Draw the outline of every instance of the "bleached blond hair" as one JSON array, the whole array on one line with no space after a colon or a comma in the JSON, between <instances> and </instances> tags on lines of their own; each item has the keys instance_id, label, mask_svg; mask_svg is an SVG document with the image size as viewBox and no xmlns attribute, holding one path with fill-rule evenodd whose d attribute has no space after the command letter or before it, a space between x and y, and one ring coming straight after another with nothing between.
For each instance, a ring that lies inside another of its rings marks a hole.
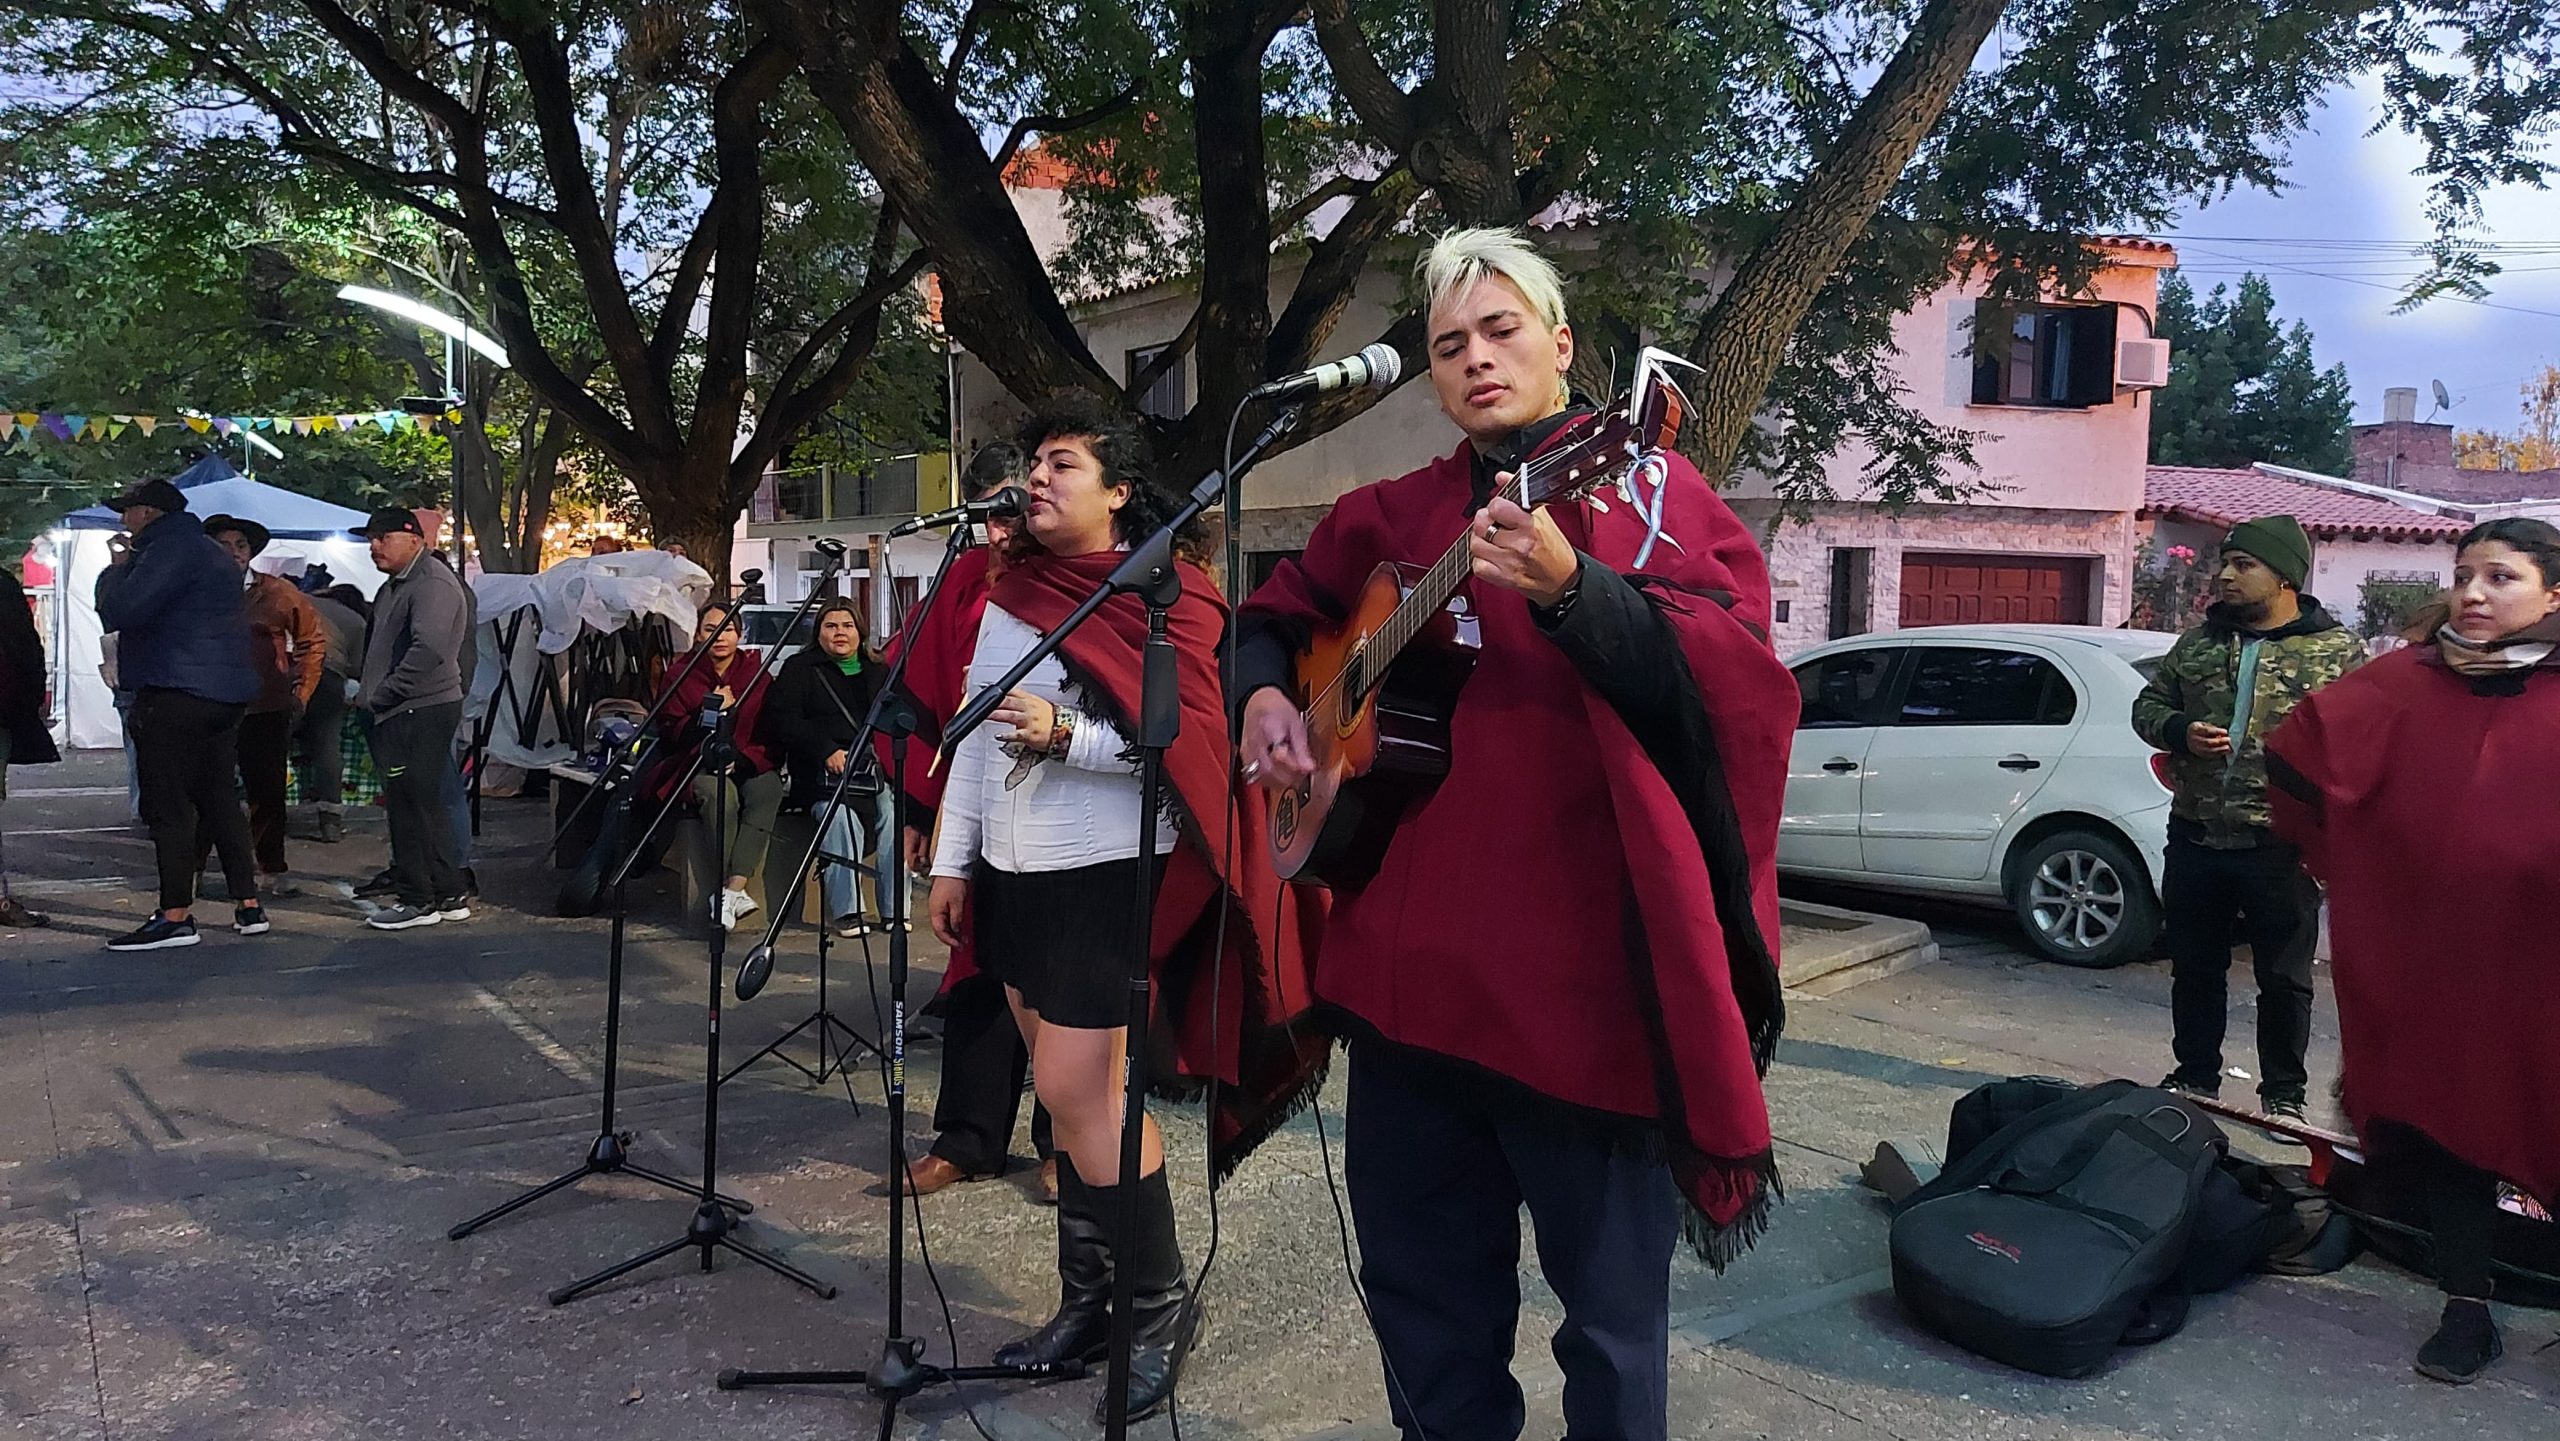
<instances>
[{"instance_id":1,"label":"bleached blond hair","mask_svg":"<svg viewBox=\"0 0 2560 1441\"><path fill-rule=\"evenodd\" d=\"M1458 298L1490 272L1510 280L1545 324L1552 327L1567 323L1560 274L1518 228L1457 228L1437 236L1417 267L1431 309Z\"/></svg>"}]
</instances>

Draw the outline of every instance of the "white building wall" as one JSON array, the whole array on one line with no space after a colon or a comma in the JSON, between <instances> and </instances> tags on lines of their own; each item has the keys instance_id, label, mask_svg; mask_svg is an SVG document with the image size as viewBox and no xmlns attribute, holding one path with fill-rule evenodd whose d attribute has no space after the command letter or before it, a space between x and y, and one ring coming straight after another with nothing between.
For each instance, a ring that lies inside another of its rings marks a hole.
<instances>
[{"instance_id":1,"label":"white building wall","mask_svg":"<svg viewBox=\"0 0 2560 1441\"><path fill-rule=\"evenodd\" d=\"M1895 628L1900 618L1902 562L1907 553L1952 553L2088 560L2091 613L2085 623L2109 626L2123 625L2130 611L2130 559L2135 543L2131 512L2099 513L1946 506L1913 507L1898 517L1869 506L1825 506L1809 521L1786 523L1763 535L1773 577L1773 601L1786 603L1788 618L1773 625L1773 641L1780 654L1788 657L1830 638L1832 551L1843 547L1872 549L1869 626L1877 631ZM1764 505L1745 505L1745 517L1760 521Z\"/></svg>"}]
</instances>

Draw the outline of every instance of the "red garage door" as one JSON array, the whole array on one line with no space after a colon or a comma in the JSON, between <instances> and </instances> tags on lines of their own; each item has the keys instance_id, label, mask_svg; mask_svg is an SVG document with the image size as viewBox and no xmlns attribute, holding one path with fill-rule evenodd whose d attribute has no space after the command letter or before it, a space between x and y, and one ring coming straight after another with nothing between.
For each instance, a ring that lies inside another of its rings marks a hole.
<instances>
[{"instance_id":1,"label":"red garage door","mask_svg":"<svg viewBox=\"0 0 2560 1441\"><path fill-rule=\"evenodd\" d=\"M2084 560L1941 554L1905 554L1901 576L1900 624L1905 627L1982 623L2086 624L2089 620L2089 563Z\"/></svg>"}]
</instances>

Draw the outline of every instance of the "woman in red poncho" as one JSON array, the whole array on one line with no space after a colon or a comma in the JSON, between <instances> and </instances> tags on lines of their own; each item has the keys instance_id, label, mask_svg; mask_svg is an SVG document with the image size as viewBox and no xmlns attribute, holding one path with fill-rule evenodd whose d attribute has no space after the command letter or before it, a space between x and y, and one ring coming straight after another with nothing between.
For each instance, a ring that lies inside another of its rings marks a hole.
<instances>
[{"instance_id":1,"label":"woman in red poncho","mask_svg":"<svg viewBox=\"0 0 2560 1441\"><path fill-rule=\"evenodd\" d=\"M2459 541L2452 593L2402 648L2312 695L2268 741L2273 822L2328 888L2343 1053L2344 1107L2375 1161L2420 1180L2428 1200L2434 1257L2447 1302L2438 1331L2420 1348L2416 1368L2439 1381L2469 1382L2501 1353L2490 1310L2492 1233L2501 1176L2552 1208L2560 1203L2560 960L2542 893L2560 846L2560 529L2521 518L2479 525Z\"/></svg>"},{"instance_id":2,"label":"woman in red poncho","mask_svg":"<svg viewBox=\"0 0 2560 1441\"><path fill-rule=\"evenodd\" d=\"M762 661L755 653L741 650L733 604L715 600L702 608L697 619L696 644L709 643L703 660L677 676L656 725L669 743L654 764L646 787L653 800L664 801L684 775L702 741L701 716L713 703L730 715L727 723L734 755L725 767L706 763L695 772L689 794L706 823L720 819L728 869L713 903L713 921L727 931L758 906L746 889L750 877L761 871L785 790L775 760L762 741L762 714L769 685L761 680Z\"/></svg>"},{"instance_id":3,"label":"woman in red poncho","mask_svg":"<svg viewBox=\"0 0 2560 1441\"><path fill-rule=\"evenodd\" d=\"M1294 784L1311 762L1287 656L1309 629L1339 619L1379 562L1427 565L1468 534L1481 653L1451 716L1450 769L1426 801L1404 815L1373 878L1333 897L1315 989L1350 1038L1347 1173L1367 1298L1387 1366L1391 1412L1407 1438L1517 1437L1524 1400L1509 1368L1518 1324L1519 1209L1529 1209L1541 1268L1566 1312L1553 1346L1564 1373L1567 1436L1666 1436L1669 1265L1680 1236L1719 1268L1753 1242L1777 1187L1761 1082L1781 1027L1774 851L1798 692L1768 643L1769 579L1753 537L1677 455L1632 482L1640 498L1526 511L1493 493L1524 458L1570 443L1591 412L1571 402L1564 378L1574 347L1555 270L1515 231L1462 230L1436 241L1423 265L1431 385L1466 441L1439 463L1347 495L1244 608L1234 691L1246 699L1242 765L1271 784Z\"/></svg>"},{"instance_id":4,"label":"woman in red poncho","mask_svg":"<svg viewBox=\"0 0 2560 1441\"><path fill-rule=\"evenodd\" d=\"M1168 1399L1198 1321L1177 1242L1160 1132L1146 1119L1137 1176L1119 1174L1129 961L1143 943L1157 983L1152 999L1183 1075L1222 1081L1212 1134L1223 1174L1310 1086L1321 1045L1288 1029L1309 999L1293 978L1320 909L1284 896L1259 844L1229 845L1229 814L1247 837L1260 835L1260 799L1243 792L1227 757L1216 655L1226 613L1207 575L1185 561L1167 629L1176 657L1181 732L1166 758L1167 809L1144 818L1128 722L1138 714L1146 610L1134 595L1106 604L1008 694L989 722L958 741L942 799L929 914L946 944L973 942L978 966L1005 984L1062 1157L1059 1220L1060 1310L1039 1330L996 1351L999 1365L1098 1360L1107 1342L1113 1269L1129 1267L1135 1295L1128 1414L1149 1415ZM1096 412L1046 415L1025 430L1031 503L988 598L967 674L972 693L1000 678L1113 573L1127 546L1155 532L1175 505L1149 478L1145 441L1128 421ZM1138 914L1138 882L1158 857L1154 913ZM1136 1188L1136 1227L1116 1231L1128 1188Z\"/></svg>"}]
</instances>

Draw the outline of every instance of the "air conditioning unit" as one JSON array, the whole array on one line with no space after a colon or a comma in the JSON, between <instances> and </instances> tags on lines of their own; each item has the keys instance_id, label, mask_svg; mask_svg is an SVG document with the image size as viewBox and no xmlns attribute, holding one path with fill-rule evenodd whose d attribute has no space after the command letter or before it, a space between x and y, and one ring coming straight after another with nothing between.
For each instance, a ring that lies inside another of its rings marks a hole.
<instances>
[{"instance_id":1,"label":"air conditioning unit","mask_svg":"<svg viewBox=\"0 0 2560 1441\"><path fill-rule=\"evenodd\" d=\"M2166 386L2169 377L2170 343L2167 339L2144 338L2120 340L2116 383L2119 388L2148 389Z\"/></svg>"}]
</instances>

